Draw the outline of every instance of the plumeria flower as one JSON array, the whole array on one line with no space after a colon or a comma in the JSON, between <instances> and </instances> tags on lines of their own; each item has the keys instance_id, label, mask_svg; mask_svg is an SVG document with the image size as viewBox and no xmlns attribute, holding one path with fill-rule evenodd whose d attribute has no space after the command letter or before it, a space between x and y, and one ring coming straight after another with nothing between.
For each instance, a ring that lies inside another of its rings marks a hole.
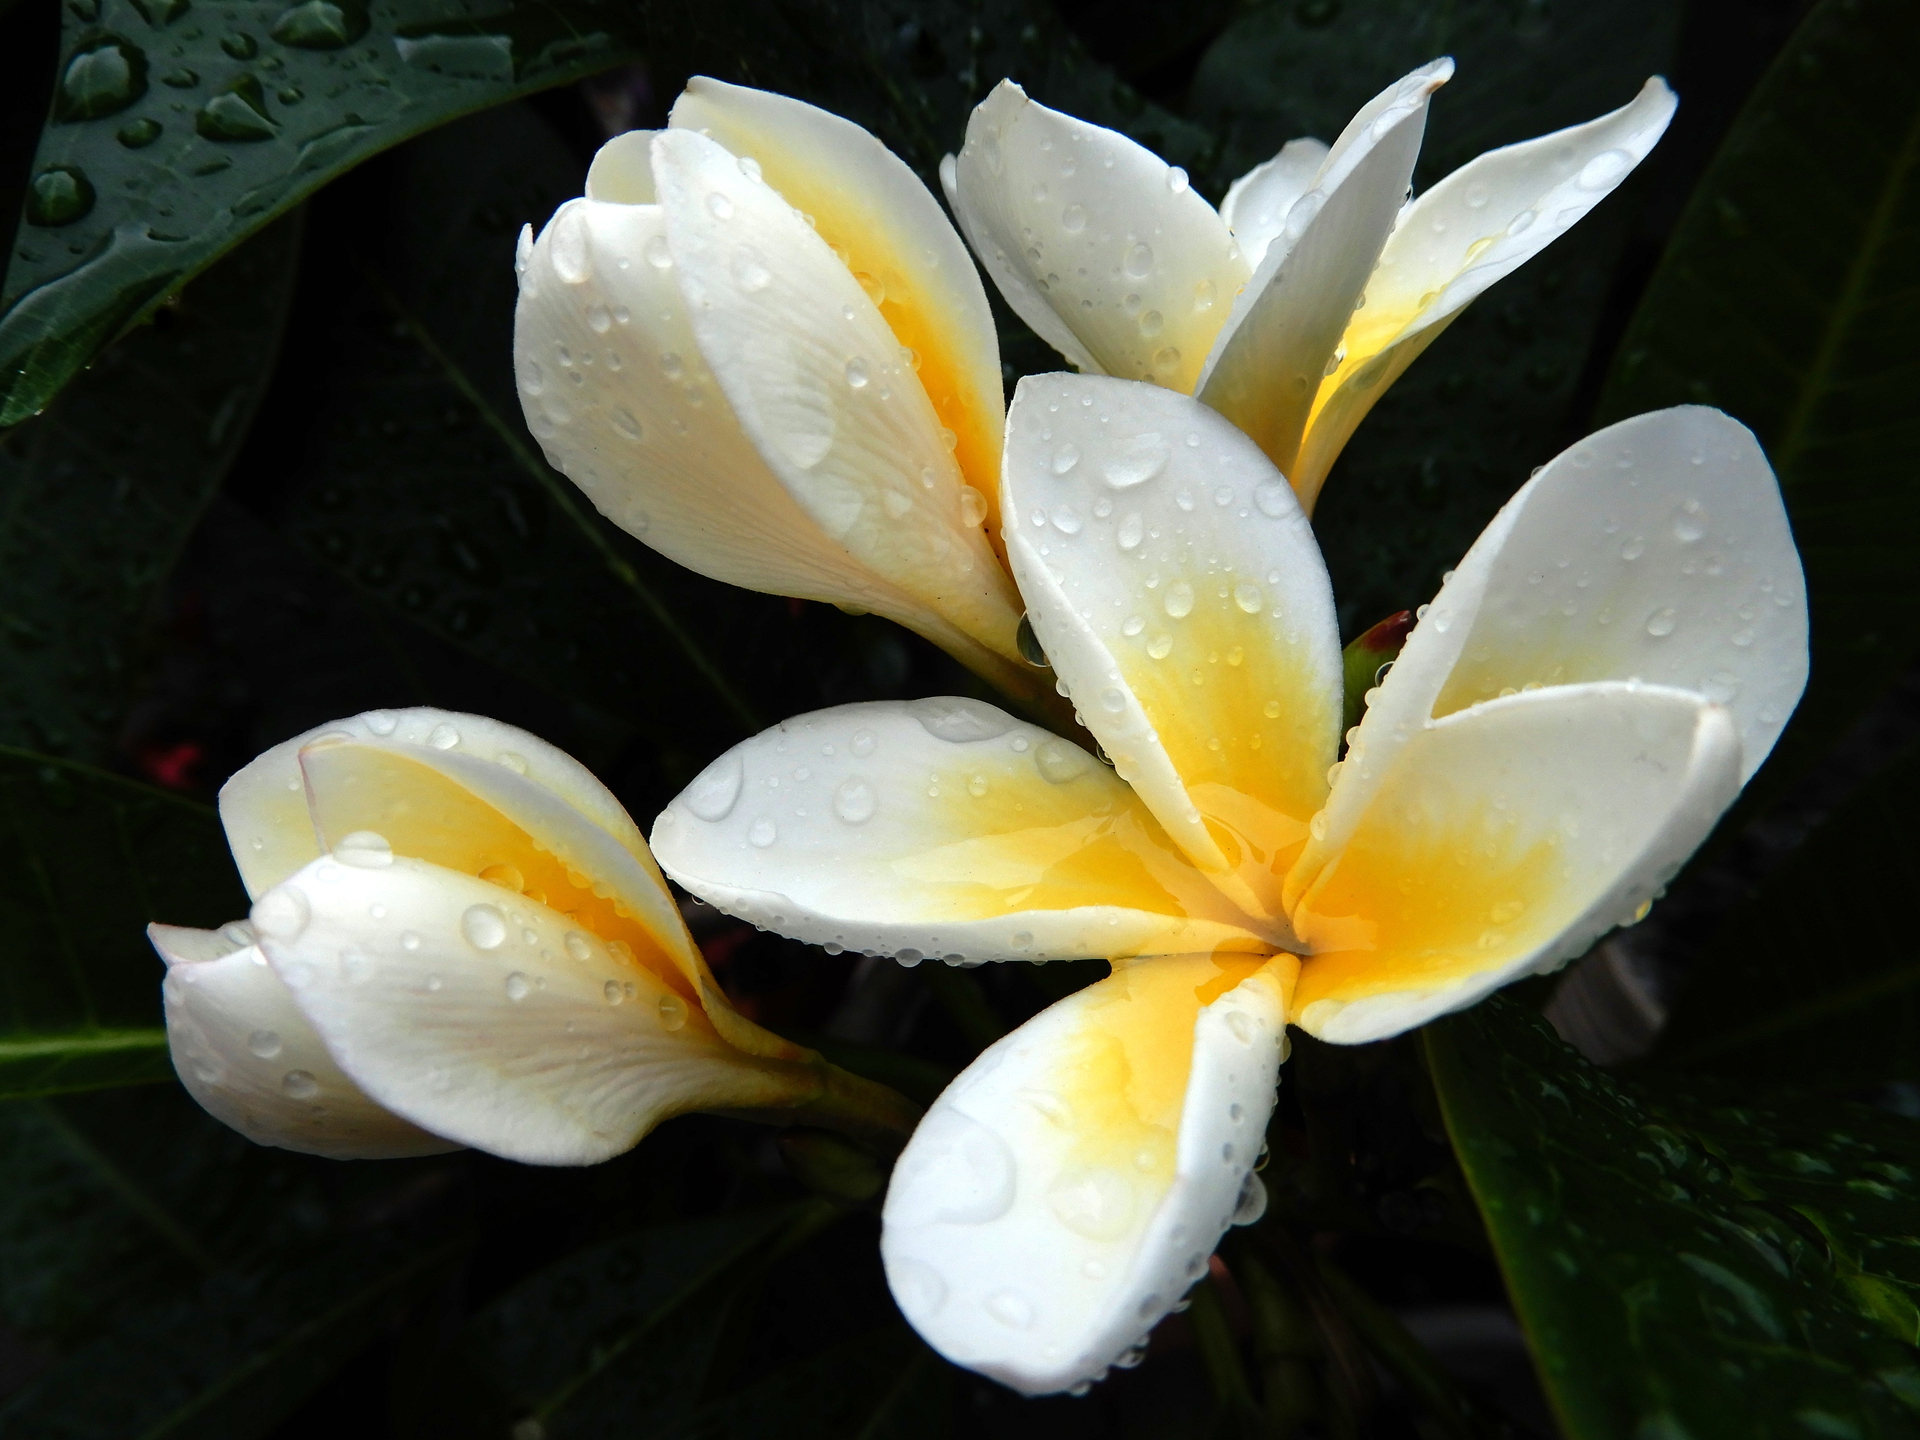
<instances>
[{"instance_id":1,"label":"plumeria flower","mask_svg":"<svg viewBox=\"0 0 1920 1440\"><path fill-rule=\"evenodd\" d=\"M1121 134L1049 110L1006 80L972 114L961 153L944 161L940 178L972 247L1012 308L1068 361L1085 373L1144 379L1197 396L1247 432L1291 481L1308 513L1340 448L1386 389L1475 297L1546 247L1616 187L1661 138L1677 102L1662 79L1650 79L1632 102L1591 122L1483 154L1406 204L1432 95L1453 73L1445 58L1413 71L1364 106L1330 147L1314 139L1297 139L1233 184L1219 212L1189 186L1187 176Z\"/></svg>"},{"instance_id":2,"label":"plumeria flower","mask_svg":"<svg viewBox=\"0 0 1920 1440\"><path fill-rule=\"evenodd\" d=\"M526 420L552 464L576 482L608 518L680 564L733 585L881 614L913 628L1016 696L1042 683L1017 651L1019 600L994 539L1004 404L997 341L985 293L966 248L934 197L912 171L859 126L794 99L697 78L674 105L667 130L622 134L597 153L584 196L561 207L537 239L523 231L514 356Z\"/></svg>"},{"instance_id":3,"label":"plumeria flower","mask_svg":"<svg viewBox=\"0 0 1920 1440\"><path fill-rule=\"evenodd\" d=\"M664 1118L711 1109L878 1132L912 1125L906 1102L759 1028L728 1005L687 931L638 830L614 797L572 758L533 735L482 717L416 708L368 713L305 733L262 754L222 787L219 811L252 906L250 918L211 932L157 924L149 932L167 967L163 990L170 1047L181 1081L208 1112L256 1142L340 1158L430 1154L469 1145L531 1164L591 1164L627 1150Z\"/></svg>"},{"instance_id":4,"label":"plumeria flower","mask_svg":"<svg viewBox=\"0 0 1920 1440\"><path fill-rule=\"evenodd\" d=\"M1288 1024L1338 1044L1386 1038L1576 956L1609 928L1639 917L1773 746L1808 674L1803 574L1773 474L1750 432L1715 410L1682 407L1636 418L1584 439L1537 472L1490 524L1439 590L1341 750L1342 662L1328 577L1296 494L1252 440L1213 409L1175 391L1116 378L1052 375L1022 381L1009 417L1003 496L1010 559L1038 636L1112 769L1077 745L970 699L851 705L796 718L728 751L658 818L652 842L667 874L729 912L812 943L956 963L1108 956L1115 970L992 1046L940 1097L899 1160L885 1204L884 1260L902 1311L942 1354L1029 1393L1074 1389L1131 1360L1140 1341L1197 1278L1226 1225L1260 1213L1259 1156Z\"/></svg>"}]
</instances>

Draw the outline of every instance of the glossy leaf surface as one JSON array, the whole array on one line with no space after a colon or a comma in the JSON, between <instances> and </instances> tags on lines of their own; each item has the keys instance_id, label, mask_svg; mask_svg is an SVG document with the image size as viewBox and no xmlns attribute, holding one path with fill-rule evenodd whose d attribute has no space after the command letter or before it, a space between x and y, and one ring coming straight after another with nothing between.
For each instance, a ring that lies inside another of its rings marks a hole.
<instances>
[{"instance_id":1,"label":"glossy leaf surface","mask_svg":"<svg viewBox=\"0 0 1920 1440\"><path fill-rule=\"evenodd\" d=\"M1428 1057L1447 1123L1565 1433L1573 1440L1912 1434L1920 1424L1920 1244L1920 1209L1910 1184L1920 1162L1920 1124L1860 1105L1809 1102L1777 1089L1621 1082L1588 1064L1516 1003L1498 998L1428 1029Z\"/></svg>"},{"instance_id":2,"label":"glossy leaf surface","mask_svg":"<svg viewBox=\"0 0 1920 1440\"><path fill-rule=\"evenodd\" d=\"M152 610L196 523L228 472L272 374L300 253L300 219L290 216L220 263L145 326L113 347L44 413L0 437L0 741L93 762L112 757L146 653Z\"/></svg>"}]
</instances>

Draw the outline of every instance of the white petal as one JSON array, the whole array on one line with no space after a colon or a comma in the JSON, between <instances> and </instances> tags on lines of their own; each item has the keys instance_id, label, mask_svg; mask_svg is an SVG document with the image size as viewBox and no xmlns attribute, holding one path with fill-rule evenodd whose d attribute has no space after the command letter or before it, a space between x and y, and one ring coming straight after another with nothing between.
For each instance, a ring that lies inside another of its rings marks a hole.
<instances>
[{"instance_id":1,"label":"white petal","mask_svg":"<svg viewBox=\"0 0 1920 1440\"><path fill-rule=\"evenodd\" d=\"M1273 239L1280 235L1293 204L1312 189L1330 150L1326 143L1311 137L1291 140L1275 155L1232 183L1220 211L1250 265L1258 266Z\"/></svg>"},{"instance_id":2,"label":"white petal","mask_svg":"<svg viewBox=\"0 0 1920 1440\"><path fill-rule=\"evenodd\" d=\"M530 778L483 755L397 739L322 738L299 754L313 822L322 843L340 859L352 854L377 865L385 853L397 853L487 880L515 898L521 896L573 916L576 924L608 942L620 942L643 965L702 1003L715 1026L735 1047L754 1054L796 1059L801 1051L739 1015L726 1000L691 937L650 853L622 811L618 836Z\"/></svg>"},{"instance_id":3,"label":"white petal","mask_svg":"<svg viewBox=\"0 0 1920 1440\"><path fill-rule=\"evenodd\" d=\"M1344 1044L1378 1040L1468 1004L1527 973L1545 973L1577 955L1614 925L1630 924L1691 854L1739 790L1739 744L1728 711L1686 691L1605 681L1517 694L1450 715L1376 757L1361 738L1344 762L1337 797L1351 773L1366 804L1338 843L1304 856L1305 893L1292 918L1313 953L1303 963L1290 1019L1318 1037Z\"/></svg>"},{"instance_id":4,"label":"white petal","mask_svg":"<svg viewBox=\"0 0 1920 1440\"><path fill-rule=\"evenodd\" d=\"M1007 476L1009 556L1037 635L1087 725L1154 814L1198 865L1242 876L1235 898L1253 913L1279 917L1278 882L1326 795L1325 775L1337 752L1342 701L1340 652L1330 584L1318 548L1289 486L1249 439L1215 411L1187 396L1119 379L1052 375L1022 380L1009 418Z\"/></svg>"},{"instance_id":5,"label":"white petal","mask_svg":"<svg viewBox=\"0 0 1920 1440\"><path fill-rule=\"evenodd\" d=\"M1273 462L1289 475L1319 386L1401 208L1423 136L1429 98L1452 75L1452 61L1444 58L1409 74L1363 108L1331 148L1312 189L1294 205L1215 342L1194 392L1252 436Z\"/></svg>"},{"instance_id":6,"label":"white petal","mask_svg":"<svg viewBox=\"0 0 1920 1440\"><path fill-rule=\"evenodd\" d=\"M344 1072L383 1107L439 1134L526 1164L590 1164L623 1152L660 1121L688 1110L777 1106L812 1085L797 1067L744 1056L716 1034L699 1004L562 915L482 880L402 856L377 866L319 859L257 901L252 916L261 948Z\"/></svg>"},{"instance_id":7,"label":"white petal","mask_svg":"<svg viewBox=\"0 0 1920 1440\"><path fill-rule=\"evenodd\" d=\"M1409 639L1362 727L1370 745L1402 724L1450 713L1513 688L1627 678L1692 690L1730 710L1741 741L1743 782L1762 764L1801 695L1809 671L1805 581L1776 480L1752 433L1723 413L1703 407L1679 407L1626 420L1586 438L1558 456L1517 493L1478 539ZM1342 822L1339 797L1329 812L1336 830Z\"/></svg>"},{"instance_id":8,"label":"white petal","mask_svg":"<svg viewBox=\"0 0 1920 1440\"><path fill-rule=\"evenodd\" d=\"M1016 312L1080 368L1148 380L1187 392L1249 269L1224 222L1178 171L1127 137L1032 103L1018 85L1004 80L971 115L949 197L982 263Z\"/></svg>"},{"instance_id":9,"label":"white petal","mask_svg":"<svg viewBox=\"0 0 1920 1440\"><path fill-rule=\"evenodd\" d=\"M1006 661L1008 683L1022 683L1016 641L1018 599L984 532L964 515L964 480L931 401L887 323L850 271L791 206L718 144L694 132L675 129L653 139L654 175L667 217L670 247L699 347L746 432L782 483L821 528L863 563Z\"/></svg>"},{"instance_id":10,"label":"white petal","mask_svg":"<svg viewBox=\"0 0 1920 1440\"><path fill-rule=\"evenodd\" d=\"M630 206L654 205L656 200L651 167L651 140L656 131L631 130L612 138L596 152L588 171L585 190L588 200Z\"/></svg>"},{"instance_id":11,"label":"white petal","mask_svg":"<svg viewBox=\"0 0 1920 1440\"><path fill-rule=\"evenodd\" d=\"M1469 302L1571 228L1632 171L1664 133L1678 102L1663 81L1654 77L1630 104L1591 122L1486 153L1448 176L1404 209L1365 291L1364 302L1342 339L1343 364L1321 384L1307 437L1290 475L1310 506L1340 449L1379 396Z\"/></svg>"},{"instance_id":12,"label":"white petal","mask_svg":"<svg viewBox=\"0 0 1920 1440\"><path fill-rule=\"evenodd\" d=\"M425 707L375 711L320 725L271 748L230 777L219 792L219 813L237 866L250 897L257 897L324 852L308 810L299 756L302 749L324 736L393 741L490 761L517 772L586 817L635 855L645 856L644 840L618 801L580 762L531 733L486 717Z\"/></svg>"},{"instance_id":13,"label":"white petal","mask_svg":"<svg viewBox=\"0 0 1920 1440\"><path fill-rule=\"evenodd\" d=\"M882 1253L894 1297L918 1332L948 1359L1033 1395L1096 1381L1131 1351L1205 1272L1208 1257L1235 1216L1256 1218L1260 1181L1252 1174L1273 1104L1294 959L1283 955L1253 972L1202 955L1142 960L1056 1004L986 1051L937 1100L897 1163L883 1212Z\"/></svg>"},{"instance_id":14,"label":"white petal","mask_svg":"<svg viewBox=\"0 0 1920 1440\"><path fill-rule=\"evenodd\" d=\"M792 497L749 439L699 350L668 246L664 211L659 205L603 202L596 192L637 193L636 167L651 156L633 132L604 146L589 177L590 196L562 207L527 255L516 312L515 365L523 411L549 462L575 482L603 515L678 564L742 588L857 607L905 624L982 671L1011 670L936 608L907 592L829 533ZM959 491L949 496L958 523Z\"/></svg>"},{"instance_id":15,"label":"white petal","mask_svg":"<svg viewBox=\"0 0 1920 1440\"><path fill-rule=\"evenodd\" d=\"M720 756L658 819L652 837L661 863L679 884L728 912L790 936L844 950L973 961L1167 953L1182 949L1264 950L1259 934L1180 854L1128 787L1079 747L977 700L942 699L843 706L792 719Z\"/></svg>"},{"instance_id":16,"label":"white petal","mask_svg":"<svg viewBox=\"0 0 1920 1440\"><path fill-rule=\"evenodd\" d=\"M992 507L996 504L1004 401L997 337L985 292L966 246L927 187L909 167L860 126L825 110L779 95L695 76L674 106L670 123L708 136L761 171L766 182L803 214L861 282L900 344L914 352L913 367L940 420L957 438L955 453L962 472Z\"/></svg>"},{"instance_id":17,"label":"white petal","mask_svg":"<svg viewBox=\"0 0 1920 1440\"><path fill-rule=\"evenodd\" d=\"M254 1142L338 1159L383 1158L443 1153L461 1146L417 1127L377 1105L340 1070L256 945L249 943L250 927L239 921L220 933L151 924L148 936L168 967L163 994L170 1049L179 1079L205 1110Z\"/></svg>"}]
</instances>

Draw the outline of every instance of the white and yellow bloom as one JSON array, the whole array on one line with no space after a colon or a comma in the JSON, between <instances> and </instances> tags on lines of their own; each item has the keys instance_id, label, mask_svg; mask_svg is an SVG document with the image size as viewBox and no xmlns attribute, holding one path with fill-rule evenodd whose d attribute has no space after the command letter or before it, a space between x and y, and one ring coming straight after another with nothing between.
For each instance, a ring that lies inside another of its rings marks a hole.
<instances>
[{"instance_id":1,"label":"white and yellow bloom","mask_svg":"<svg viewBox=\"0 0 1920 1440\"><path fill-rule=\"evenodd\" d=\"M149 934L168 967L163 989L170 1046L181 1081L209 1112L257 1142L341 1158L426 1154L469 1145L532 1164L592 1164L628 1149L661 1120L693 1110L777 1113L783 1119L876 1129L912 1123L906 1103L754 1025L728 1005L692 941L637 828L612 795L572 758L534 736L483 717L417 709L372 712L311 731L264 753L222 787L219 812L253 905L250 918L210 932L155 924Z\"/></svg>"},{"instance_id":2,"label":"white and yellow bloom","mask_svg":"<svg viewBox=\"0 0 1920 1440\"><path fill-rule=\"evenodd\" d=\"M1453 61L1443 58L1411 73L1364 106L1334 143L1297 139L1233 184L1219 213L1187 184L1187 176L1121 134L1049 110L1006 80L975 110L960 155L948 157L940 171L951 205L981 262L1014 310L1081 372L1145 380L1196 395L1252 436L1292 482L1309 514L1335 457L1374 402L1470 301L1566 231L1620 183L1661 137L1677 103L1663 80L1650 79L1634 101L1591 122L1483 154L1406 204L1431 96L1452 74Z\"/></svg>"},{"instance_id":3,"label":"white and yellow bloom","mask_svg":"<svg viewBox=\"0 0 1920 1440\"><path fill-rule=\"evenodd\" d=\"M734 585L876 612L917 630L1011 693L1032 691L1038 677L1017 655L1018 597L997 548L996 503L1004 407L997 341L980 276L938 201L906 166L857 125L794 99L697 78L674 105L668 130L623 134L598 152L583 196L562 206L536 240L523 233L514 356L526 420L548 456L610 519L678 563Z\"/></svg>"},{"instance_id":4,"label":"white and yellow bloom","mask_svg":"<svg viewBox=\"0 0 1920 1440\"><path fill-rule=\"evenodd\" d=\"M1250 439L1211 408L1172 390L1112 378L1056 375L1022 381L1009 418L1003 497L1010 559L1038 635L1113 770L1076 745L973 700L853 705L800 717L728 751L658 818L652 841L666 871L696 894L757 923L817 943L958 963L1110 956L1116 970L988 1049L939 1100L900 1159L886 1203L883 1250L896 1298L919 1331L948 1357L1032 1393L1084 1385L1126 1356L1196 1278L1227 1223L1259 1212L1258 1157L1288 1023L1335 1043L1374 1041L1471 1003L1505 982L1560 965L1649 904L1767 755L1805 684L1808 628L1801 570L1773 474L1750 432L1717 411L1687 407L1639 417L1590 436L1541 469L1494 519L1435 597L1341 753L1341 659L1327 574L1294 491Z\"/></svg>"}]
</instances>

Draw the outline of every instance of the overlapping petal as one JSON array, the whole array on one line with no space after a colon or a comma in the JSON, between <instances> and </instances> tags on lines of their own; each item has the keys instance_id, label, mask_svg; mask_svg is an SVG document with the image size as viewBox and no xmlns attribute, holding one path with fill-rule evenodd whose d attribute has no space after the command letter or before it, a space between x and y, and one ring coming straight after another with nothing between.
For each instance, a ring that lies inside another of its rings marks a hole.
<instances>
[{"instance_id":1,"label":"overlapping petal","mask_svg":"<svg viewBox=\"0 0 1920 1440\"><path fill-rule=\"evenodd\" d=\"M1430 96L1452 76L1453 61L1443 58L1408 75L1363 107L1332 146L1307 193L1295 202L1215 343L1194 392L1243 429L1290 479L1320 383L1337 360L1337 347L1365 290L1406 196L1424 133Z\"/></svg>"},{"instance_id":2,"label":"overlapping petal","mask_svg":"<svg viewBox=\"0 0 1920 1440\"><path fill-rule=\"evenodd\" d=\"M1082 371L1146 380L1190 391L1235 296L1249 279L1250 267L1214 207L1189 186L1186 175L1122 134L1080 121L1031 101L1017 84L1003 80L970 117L964 146L941 170L950 202L983 265L1017 313Z\"/></svg>"},{"instance_id":3,"label":"overlapping petal","mask_svg":"<svg viewBox=\"0 0 1920 1440\"><path fill-rule=\"evenodd\" d=\"M1248 437L1211 408L1185 395L1113 379L1054 375L1023 379L1009 417L1006 486L1009 557L1038 635L1085 723L1170 835L1250 912L1268 916L1285 936L1278 886L1326 795L1325 773L1337 754L1340 718L1340 653L1331 591L1323 561L1290 487Z\"/></svg>"},{"instance_id":4,"label":"overlapping petal","mask_svg":"<svg viewBox=\"0 0 1920 1440\"><path fill-rule=\"evenodd\" d=\"M537 239L523 239L515 356L524 411L547 454L614 521L683 564L731 583L871 610L914 628L1011 692L1031 691L1035 679L1016 657L1017 604L992 538L1002 406L996 344L982 288L960 241L921 182L857 126L797 101L699 80L677 107L674 129L620 136L596 157L585 198L567 203Z\"/></svg>"},{"instance_id":5,"label":"overlapping petal","mask_svg":"<svg viewBox=\"0 0 1920 1440\"><path fill-rule=\"evenodd\" d=\"M1740 789L1740 744L1729 712L1690 691L1607 682L1549 688L1489 701L1422 727L1378 759L1361 738L1341 767L1362 798L1339 841L1306 858L1288 887L1298 895L1291 917L1306 947L1292 1021L1319 1038L1350 1044L1383 1038L1470 1003L1521 975L1557 968L1617 924L1630 923L1705 836Z\"/></svg>"},{"instance_id":6,"label":"overlapping petal","mask_svg":"<svg viewBox=\"0 0 1920 1440\"><path fill-rule=\"evenodd\" d=\"M421 1129L377 1104L339 1068L255 943L251 925L239 921L217 932L154 924L148 928L151 941L168 968L162 989L170 1052L183 1086L207 1112L256 1143L339 1159L390 1158L441 1153L460 1148L458 1143Z\"/></svg>"},{"instance_id":7,"label":"overlapping petal","mask_svg":"<svg viewBox=\"0 0 1920 1440\"><path fill-rule=\"evenodd\" d=\"M419 1153L459 1142L532 1163L588 1164L624 1150L661 1119L692 1109L779 1113L859 1129L901 1124L903 1103L753 1024L729 1005L694 945L637 829L616 800L571 758L527 733L478 717L426 709L370 713L312 731L264 754L222 788L221 813L255 899L252 919L216 936L155 926L155 945L168 961L168 1025L178 1067L213 1114L266 1141L329 1154Z\"/></svg>"},{"instance_id":8,"label":"overlapping petal","mask_svg":"<svg viewBox=\"0 0 1920 1440\"><path fill-rule=\"evenodd\" d=\"M1292 461L1280 461L1310 509L1334 460L1364 416L1389 386L1472 300L1565 233L1624 180L1662 137L1678 102L1665 82L1656 77L1626 106L1584 124L1488 152L1448 176L1405 208L1388 239L1357 310L1340 341L1338 364L1317 387L1306 437Z\"/></svg>"},{"instance_id":9,"label":"overlapping petal","mask_svg":"<svg viewBox=\"0 0 1920 1440\"><path fill-rule=\"evenodd\" d=\"M1134 1348L1205 1270L1208 1257L1229 1223L1257 1218L1265 1196L1255 1175L1281 1058L1293 958L1181 955L1128 962L1112 976L1055 1005L986 1051L944 1092L903 1153L887 1194L882 1249L891 1288L914 1327L948 1358L1030 1394L1073 1389L1137 1358Z\"/></svg>"},{"instance_id":10,"label":"overlapping petal","mask_svg":"<svg viewBox=\"0 0 1920 1440\"><path fill-rule=\"evenodd\" d=\"M726 752L659 817L652 835L656 855L677 882L726 911L812 943L876 953L970 961L1268 949L1272 927L1241 914L1181 853L1130 788L1078 746L978 701L940 699L843 706L795 718Z\"/></svg>"},{"instance_id":11,"label":"overlapping petal","mask_svg":"<svg viewBox=\"0 0 1920 1440\"><path fill-rule=\"evenodd\" d=\"M1249 264L1258 267L1273 240L1281 235L1293 205L1311 189L1330 152L1326 143L1309 137L1288 141L1278 153L1232 183L1219 211Z\"/></svg>"}]
</instances>

